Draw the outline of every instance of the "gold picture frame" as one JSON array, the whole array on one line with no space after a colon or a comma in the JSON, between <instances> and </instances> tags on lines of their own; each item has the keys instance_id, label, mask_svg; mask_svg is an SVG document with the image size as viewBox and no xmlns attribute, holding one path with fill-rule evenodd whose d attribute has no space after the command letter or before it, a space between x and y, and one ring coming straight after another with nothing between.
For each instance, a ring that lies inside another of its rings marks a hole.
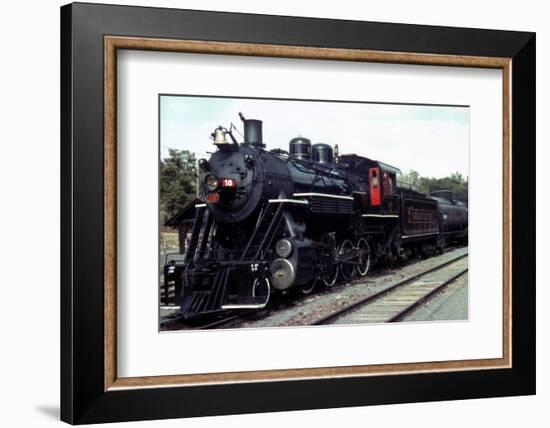
<instances>
[{"instance_id":1,"label":"gold picture frame","mask_svg":"<svg viewBox=\"0 0 550 428\"><path fill-rule=\"evenodd\" d=\"M105 80L104 100L105 114L105 167L105 240L105 391L114 388L131 388L223 383L346 377L462 370L508 368L511 363L511 232L510 228L511 210L511 181L512 173L510 159L511 135L510 131L511 117L511 58L485 57L453 55L441 55L395 52L384 52L350 49L340 49L256 44L109 36L104 37L105 54L104 66ZM120 378L116 376L116 128L116 53L118 49L155 51L217 55L237 55L288 58L426 65L489 68L502 69L503 121L502 143L503 147L503 293L503 341L502 358L398 364L389 364L239 372Z\"/></svg>"}]
</instances>

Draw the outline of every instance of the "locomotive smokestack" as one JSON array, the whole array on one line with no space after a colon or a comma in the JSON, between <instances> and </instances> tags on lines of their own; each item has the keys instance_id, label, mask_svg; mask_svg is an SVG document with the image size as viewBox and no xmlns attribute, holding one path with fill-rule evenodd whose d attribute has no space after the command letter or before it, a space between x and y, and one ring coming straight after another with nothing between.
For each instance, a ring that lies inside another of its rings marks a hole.
<instances>
[{"instance_id":1,"label":"locomotive smokestack","mask_svg":"<svg viewBox=\"0 0 550 428\"><path fill-rule=\"evenodd\" d=\"M262 148L266 146L263 144L262 130L262 121L254 119L245 119L242 113L238 113L240 117L243 122L244 128L244 142L253 146Z\"/></svg>"}]
</instances>

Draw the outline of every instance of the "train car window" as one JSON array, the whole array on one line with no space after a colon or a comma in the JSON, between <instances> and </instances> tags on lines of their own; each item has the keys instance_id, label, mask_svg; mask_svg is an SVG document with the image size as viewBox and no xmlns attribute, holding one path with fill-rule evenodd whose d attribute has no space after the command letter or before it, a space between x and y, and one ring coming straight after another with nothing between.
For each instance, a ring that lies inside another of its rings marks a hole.
<instances>
[{"instance_id":1,"label":"train car window","mask_svg":"<svg viewBox=\"0 0 550 428\"><path fill-rule=\"evenodd\" d=\"M379 176L379 168L369 168L370 188L370 200L372 206L380 206L380 199Z\"/></svg>"},{"instance_id":2,"label":"train car window","mask_svg":"<svg viewBox=\"0 0 550 428\"><path fill-rule=\"evenodd\" d=\"M389 196L391 192L390 191L390 187L388 183L388 174L385 172L383 172L382 179L382 184L383 188L384 196Z\"/></svg>"}]
</instances>

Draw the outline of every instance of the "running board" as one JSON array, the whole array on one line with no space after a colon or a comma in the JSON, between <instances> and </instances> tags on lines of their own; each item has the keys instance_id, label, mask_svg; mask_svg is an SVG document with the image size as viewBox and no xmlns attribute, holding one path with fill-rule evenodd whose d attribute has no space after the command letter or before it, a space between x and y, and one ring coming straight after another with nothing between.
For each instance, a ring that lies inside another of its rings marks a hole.
<instances>
[{"instance_id":1,"label":"running board","mask_svg":"<svg viewBox=\"0 0 550 428\"><path fill-rule=\"evenodd\" d=\"M221 308L222 310L235 309L261 309L267 306L267 300L261 297L241 297L238 302L232 303L227 303L222 305Z\"/></svg>"},{"instance_id":2,"label":"running board","mask_svg":"<svg viewBox=\"0 0 550 428\"><path fill-rule=\"evenodd\" d=\"M265 307L267 303L261 303L257 304L226 304L221 306L222 311L223 310L238 309L261 309Z\"/></svg>"}]
</instances>

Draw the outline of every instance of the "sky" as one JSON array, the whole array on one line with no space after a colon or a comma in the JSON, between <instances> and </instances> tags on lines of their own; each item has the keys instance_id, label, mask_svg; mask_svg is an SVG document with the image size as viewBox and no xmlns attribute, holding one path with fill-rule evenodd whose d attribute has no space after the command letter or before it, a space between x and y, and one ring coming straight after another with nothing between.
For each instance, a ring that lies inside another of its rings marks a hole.
<instances>
[{"instance_id":1,"label":"sky","mask_svg":"<svg viewBox=\"0 0 550 428\"><path fill-rule=\"evenodd\" d=\"M416 170L421 176L441 178L458 171L464 176L469 176L469 107L410 105L313 101L298 101L263 99L216 98L206 97L162 95L160 101L160 130L161 158L167 156L169 148L189 150L196 153L198 157L209 157L208 153L216 150L209 136L218 125L228 128L232 122L242 134L242 123L238 115L240 111L248 119L259 119L263 121L263 139L268 149L281 148L288 150L288 141L299 135L308 138L314 143L338 144L341 154L354 153L398 167L405 173L410 170ZM240 143L243 137L235 133Z\"/></svg>"}]
</instances>

